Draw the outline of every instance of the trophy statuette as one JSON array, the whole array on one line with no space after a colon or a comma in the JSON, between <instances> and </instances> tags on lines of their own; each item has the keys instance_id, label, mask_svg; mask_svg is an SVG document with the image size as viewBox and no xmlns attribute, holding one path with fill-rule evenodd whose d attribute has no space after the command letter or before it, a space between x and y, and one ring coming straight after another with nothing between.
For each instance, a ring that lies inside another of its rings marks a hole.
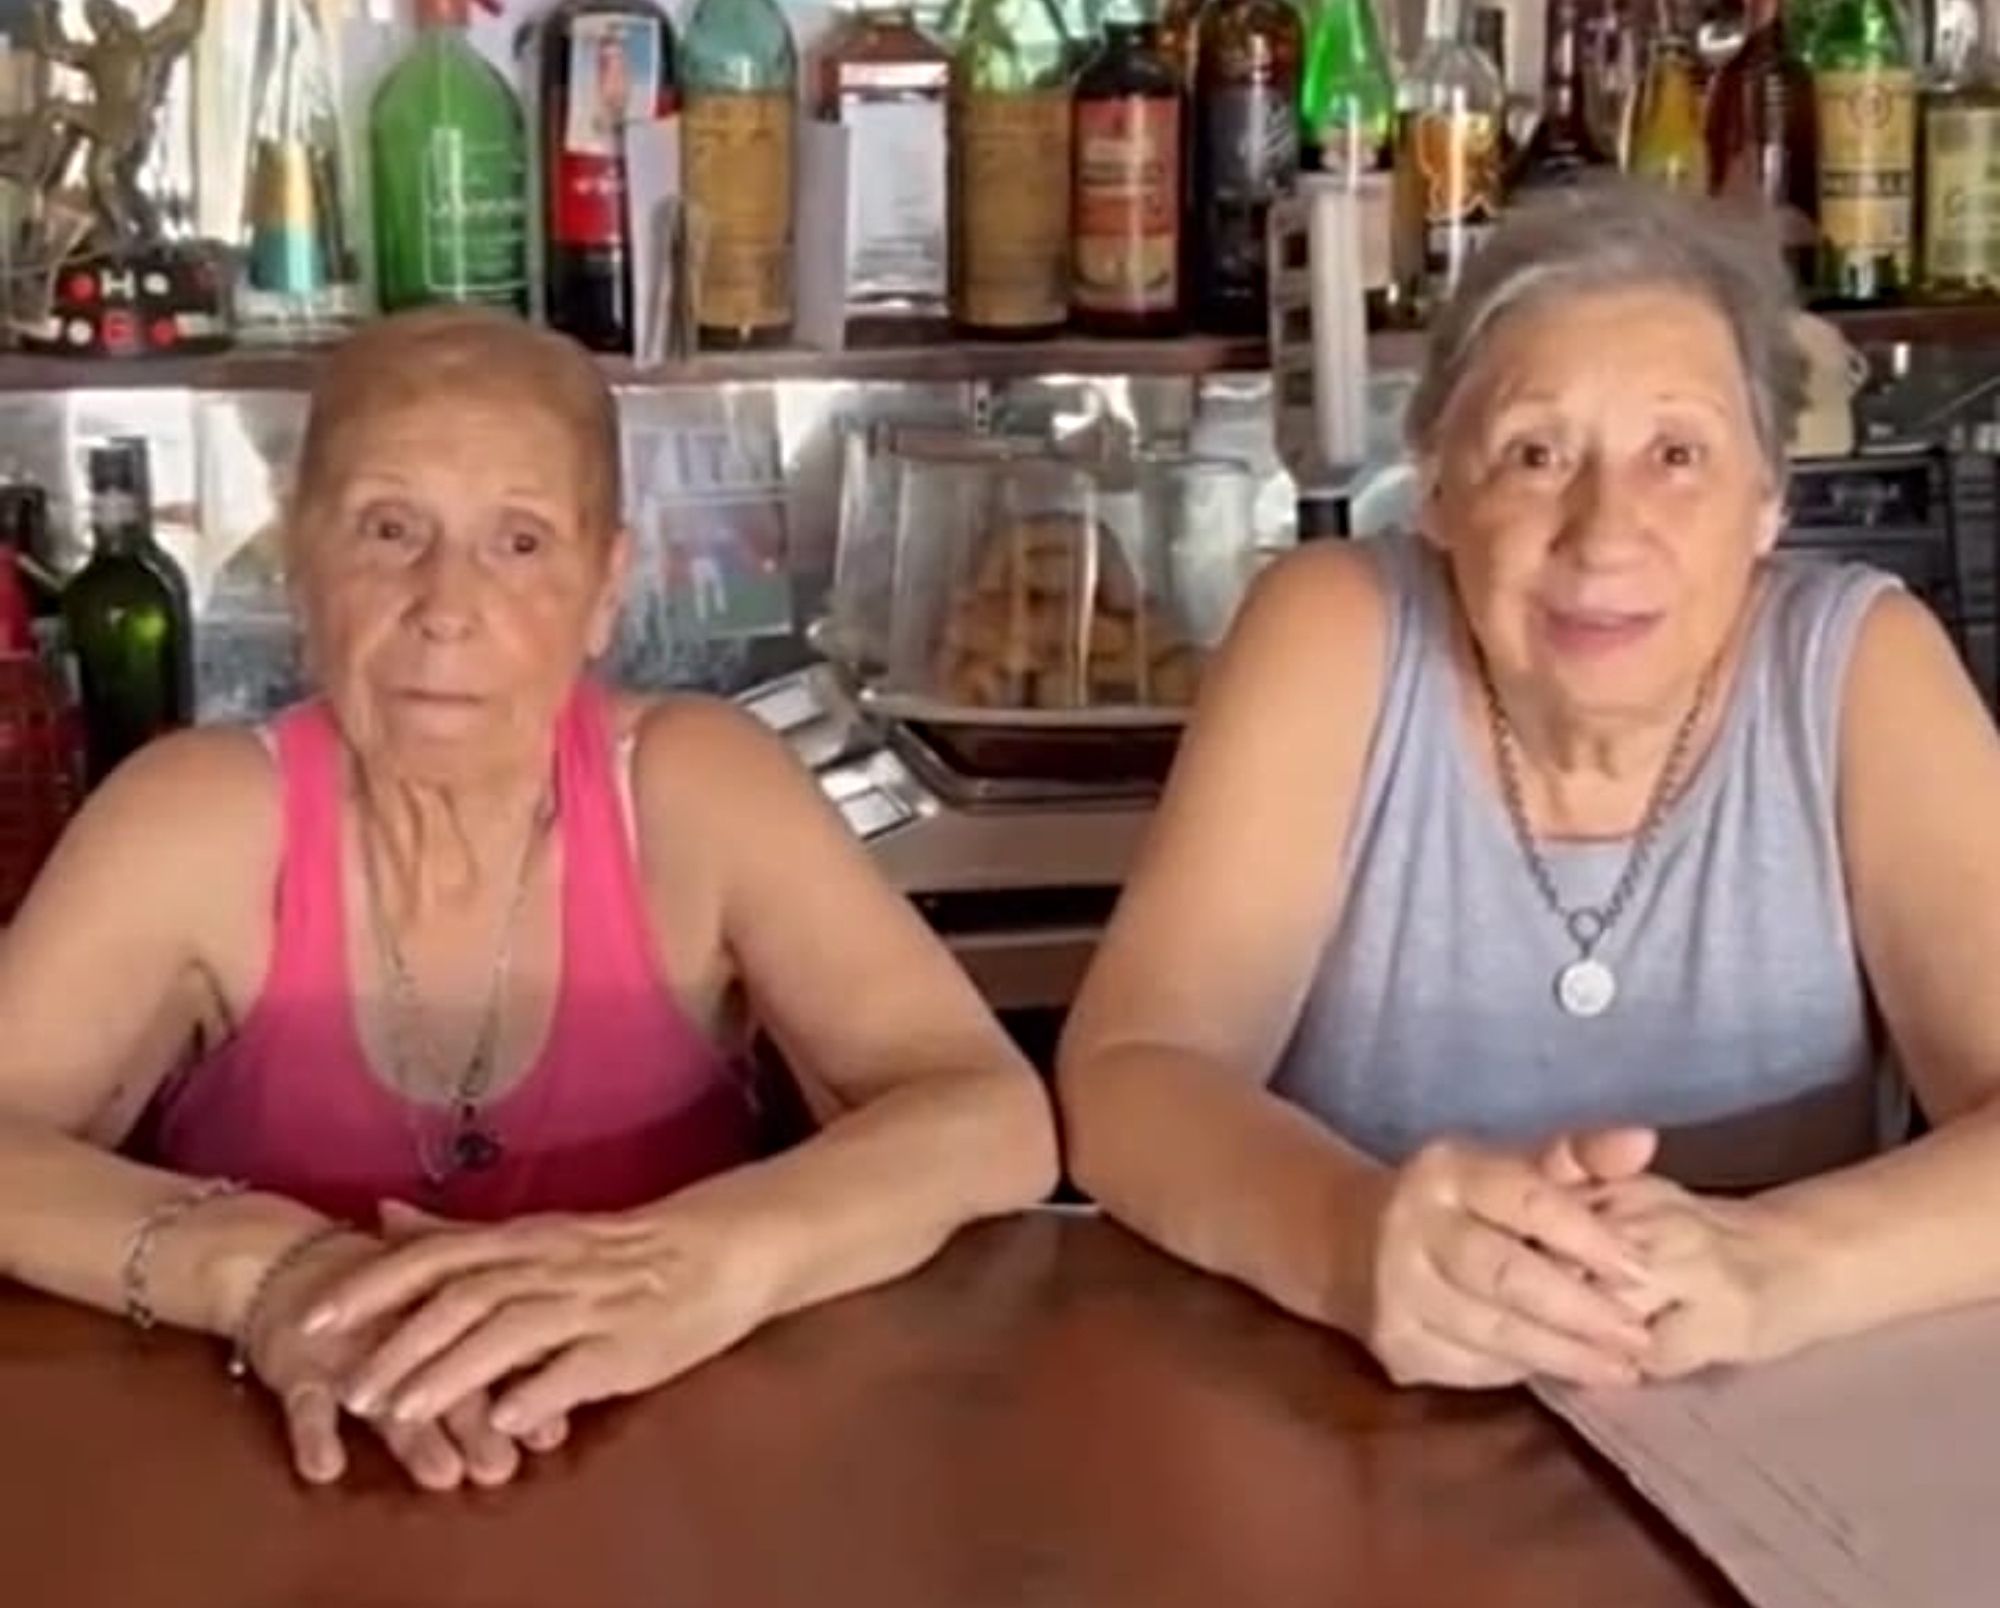
<instances>
[{"instance_id":1,"label":"trophy statuette","mask_svg":"<svg viewBox=\"0 0 2000 1608\"><path fill-rule=\"evenodd\" d=\"M204 0L177 0L156 23L142 27L119 0L83 0L89 38L72 38L63 27L56 0L36 0L36 49L52 65L71 69L89 85L88 100L49 93L31 112L0 120L0 180L26 189L31 197L14 257L39 279L38 295L16 296L8 318L23 348L83 356L135 356L216 350L229 344L228 272L213 248L165 238L157 208L140 183L171 72L201 32Z\"/></svg>"}]
</instances>

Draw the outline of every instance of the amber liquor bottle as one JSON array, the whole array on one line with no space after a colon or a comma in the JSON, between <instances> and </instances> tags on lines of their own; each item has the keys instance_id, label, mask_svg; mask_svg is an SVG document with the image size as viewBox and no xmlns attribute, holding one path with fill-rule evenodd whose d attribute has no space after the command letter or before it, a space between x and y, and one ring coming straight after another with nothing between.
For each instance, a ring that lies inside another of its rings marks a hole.
<instances>
[{"instance_id":1,"label":"amber liquor bottle","mask_svg":"<svg viewBox=\"0 0 2000 1608\"><path fill-rule=\"evenodd\" d=\"M1111 336L1160 336L1178 333L1183 321L1184 159L1187 97L1183 78L1161 48L1156 24L1122 11L1107 19L1103 44L1078 77L1072 108L1071 259L1071 319L1081 333Z\"/></svg>"},{"instance_id":2,"label":"amber liquor bottle","mask_svg":"<svg viewBox=\"0 0 2000 1608\"><path fill-rule=\"evenodd\" d=\"M1271 202L1293 186L1300 164L1299 109L1303 30L1290 0L1209 0L1196 29L1195 118L1191 200L1191 263L1196 321L1205 330L1229 335L1264 332L1268 317L1267 226Z\"/></svg>"}]
</instances>

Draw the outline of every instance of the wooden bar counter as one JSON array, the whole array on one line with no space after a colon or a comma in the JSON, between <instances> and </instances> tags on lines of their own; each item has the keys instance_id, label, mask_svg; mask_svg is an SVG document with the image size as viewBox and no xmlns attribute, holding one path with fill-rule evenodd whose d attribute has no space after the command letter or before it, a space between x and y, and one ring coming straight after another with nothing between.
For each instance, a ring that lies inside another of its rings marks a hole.
<instances>
[{"instance_id":1,"label":"wooden bar counter","mask_svg":"<svg viewBox=\"0 0 2000 1608\"><path fill-rule=\"evenodd\" d=\"M1388 1390L1354 1348L1180 1268L1101 1220L1049 1213L972 1231L915 1279L787 1322L651 1398L585 1414L571 1443L503 1492L416 1493L371 1448L341 1488L309 1491L289 1476L269 1403L225 1380L215 1344L184 1336L136 1334L115 1321L12 1291L0 1296L0 1604L12 1608L1008 1608L1723 1608L1737 1601L1700 1560L1519 1393L1486 1399Z\"/></svg>"}]
</instances>

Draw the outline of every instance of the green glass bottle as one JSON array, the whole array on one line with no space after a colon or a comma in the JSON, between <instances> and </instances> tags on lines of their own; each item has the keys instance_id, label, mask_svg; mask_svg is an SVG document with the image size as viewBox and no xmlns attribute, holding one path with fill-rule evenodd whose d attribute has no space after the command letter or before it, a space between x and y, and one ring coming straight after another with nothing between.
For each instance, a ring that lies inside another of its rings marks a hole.
<instances>
[{"instance_id":1,"label":"green glass bottle","mask_svg":"<svg viewBox=\"0 0 2000 1608\"><path fill-rule=\"evenodd\" d=\"M1359 194L1362 225L1362 265L1371 325L1398 322L1408 310L1394 263L1395 156L1397 127L1397 87L1373 0L1320 0L1310 13L1300 94L1299 116L1304 143L1304 166L1345 177Z\"/></svg>"},{"instance_id":2,"label":"green glass bottle","mask_svg":"<svg viewBox=\"0 0 2000 1608\"><path fill-rule=\"evenodd\" d=\"M699 242L695 305L700 345L722 349L784 345L789 340L794 313L793 217L795 200L794 134L798 69L796 48L784 15L773 0L700 0L688 26L683 45L682 188Z\"/></svg>"},{"instance_id":3,"label":"green glass bottle","mask_svg":"<svg viewBox=\"0 0 2000 1608\"><path fill-rule=\"evenodd\" d=\"M177 563L154 539L146 446L142 439L116 439L90 451L87 473L92 503L93 555L64 590L61 610L80 679L86 721L89 780L101 781L122 759L155 737L189 722L193 711L193 664L188 592Z\"/></svg>"},{"instance_id":4,"label":"green glass bottle","mask_svg":"<svg viewBox=\"0 0 2000 1608\"><path fill-rule=\"evenodd\" d=\"M418 0L419 37L383 80L374 97L369 122L380 304L385 312L436 302L478 303L527 312L527 171L525 126L519 100L503 78L464 36L469 0Z\"/></svg>"},{"instance_id":5,"label":"green glass bottle","mask_svg":"<svg viewBox=\"0 0 2000 1608\"><path fill-rule=\"evenodd\" d=\"M1813 49L1814 94L1817 113L1821 223L1818 286L1822 299L1844 303L1880 302L1902 295L1913 282L1916 183L1915 76L1898 0L1832 0L1819 23Z\"/></svg>"}]
</instances>

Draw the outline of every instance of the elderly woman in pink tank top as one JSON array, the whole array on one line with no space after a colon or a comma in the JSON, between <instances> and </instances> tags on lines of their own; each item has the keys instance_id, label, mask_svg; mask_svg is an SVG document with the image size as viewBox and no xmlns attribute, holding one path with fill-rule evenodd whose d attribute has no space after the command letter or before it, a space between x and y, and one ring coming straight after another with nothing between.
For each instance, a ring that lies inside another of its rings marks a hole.
<instances>
[{"instance_id":1,"label":"elderly woman in pink tank top","mask_svg":"<svg viewBox=\"0 0 2000 1608\"><path fill-rule=\"evenodd\" d=\"M0 1270L30 1285L133 1317L215 1332L281 1402L298 1471L323 1482L344 1470L343 1415L365 1422L423 1487L503 1483L587 1401L645 1390L723 1350L774 1316L911 1271L967 1221L1030 1205L1053 1185L1056 1146L1045 1095L971 987L773 738L726 704L690 696L646 703L607 691L585 668L607 646L631 549L620 524L616 409L593 365L569 343L508 319L434 311L375 325L331 357L315 397L287 531L291 577L322 696L258 730L204 729L156 743L115 773L74 824L0 949ZM745 1047L756 1033L780 1051L819 1129L790 1152L762 1160Z\"/></svg>"}]
</instances>

